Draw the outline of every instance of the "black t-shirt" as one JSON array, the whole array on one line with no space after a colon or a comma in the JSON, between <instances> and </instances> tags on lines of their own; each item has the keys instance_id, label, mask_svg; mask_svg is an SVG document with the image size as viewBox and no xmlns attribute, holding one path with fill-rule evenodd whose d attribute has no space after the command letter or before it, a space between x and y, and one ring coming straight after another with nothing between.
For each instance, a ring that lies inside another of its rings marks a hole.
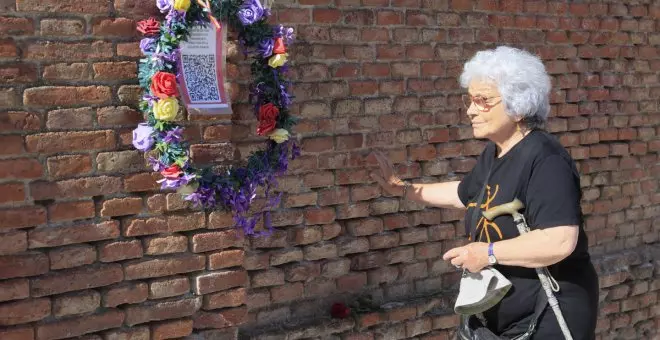
<instances>
[{"instance_id":1,"label":"black t-shirt","mask_svg":"<svg viewBox=\"0 0 660 340\"><path fill-rule=\"evenodd\" d=\"M473 215L477 200L488 176L488 184L484 193L481 208L486 210L517 198L524 203L523 214L530 229L539 229L570 225L579 225L579 236L575 250L570 256L549 268L555 279L559 282L561 289L557 296L564 315L575 339L592 339L596 320L598 293L597 278L589 257L587 237L582 226L580 179L575 165L569 154L553 136L543 131L533 130L502 157L498 159L496 145L491 142L487 144L474 168L459 184L458 193L461 200L466 207L466 231L471 240L486 242L495 242L520 236L511 215L501 215L491 222L481 218L481 213ZM544 294L535 270L530 268L496 265L497 269L511 281L514 286L499 304L484 313L489 327L498 334L506 335L510 332L518 332L521 328L525 329L533 313L537 294ZM552 312L546 311L542 317L535 338L543 339L558 335L557 339L562 338ZM587 314L577 317L576 312Z\"/></svg>"}]
</instances>

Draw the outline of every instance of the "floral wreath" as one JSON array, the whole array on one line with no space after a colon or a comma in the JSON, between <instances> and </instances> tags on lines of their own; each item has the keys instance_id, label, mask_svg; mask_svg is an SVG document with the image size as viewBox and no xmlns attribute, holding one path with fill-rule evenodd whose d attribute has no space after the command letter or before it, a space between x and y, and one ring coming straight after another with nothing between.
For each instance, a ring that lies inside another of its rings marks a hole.
<instances>
[{"instance_id":1,"label":"floral wreath","mask_svg":"<svg viewBox=\"0 0 660 340\"><path fill-rule=\"evenodd\" d=\"M144 93L139 108L148 118L133 131L133 144L135 148L148 154L148 163L164 177L158 181L163 189L174 189L197 207L208 209L221 208L232 212L235 224L246 235L269 233L272 229L270 210L278 205L281 193L274 196L270 190L277 185L276 178L287 170L289 158L294 159L300 152L298 146L288 139L297 119L288 113L292 99L287 90L287 48L293 41L293 29L269 25L267 21L271 11L263 7L259 0L157 0L157 6L162 13L168 13L163 23L151 18L140 21L136 29L144 35L139 47L146 58L140 60L138 78ZM219 173L207 168L203 169L195 168L190 162L188 145L182 139L183 128L177 124L180 109L177 85L179 44L188 39L190 27L212 24L219 28L220 22L228 23L237 33L244 54L252 57L251 71L253 79L250 98L258 121L257 134L268 137L267 148L252 153L248 158L245 166L228 166ZM265 202L264 207L255 213L253 205L258 187L264 188ZM256 225L262 217L265 231L256 231Z\"/></svg>"}]
</instances>

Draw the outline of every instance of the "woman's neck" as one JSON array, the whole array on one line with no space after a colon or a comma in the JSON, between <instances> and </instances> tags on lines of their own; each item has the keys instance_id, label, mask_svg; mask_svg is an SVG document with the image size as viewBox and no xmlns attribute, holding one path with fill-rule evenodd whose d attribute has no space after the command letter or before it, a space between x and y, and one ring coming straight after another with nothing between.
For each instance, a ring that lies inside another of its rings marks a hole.
<instances>
[{"instance_id":1,"label":"woman's neck","mask_svg":"<svg viewBox=\"0 0 660 340\"><path fill-rule=\"evenodd\" d=\"M497 155L498 159L502 157L507 153L528 134L531 130L526 129L522 129L516 128L513 132L506 135L498 139L493 141L496 145L498 150Z\"/></svg>"}]
</instances>

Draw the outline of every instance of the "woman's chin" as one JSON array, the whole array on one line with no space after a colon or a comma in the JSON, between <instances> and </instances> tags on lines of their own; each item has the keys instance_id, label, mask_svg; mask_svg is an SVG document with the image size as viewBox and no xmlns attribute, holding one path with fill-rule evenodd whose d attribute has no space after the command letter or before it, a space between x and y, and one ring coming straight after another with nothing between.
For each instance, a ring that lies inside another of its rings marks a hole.
<instances>
[{"instance_id":1,"label":"woman's chin","mask_svg":"<svg viewBox=\"0 0 660 340\"><path fill-rule=\"evenodd\" d=\"M487 134L485 130L481 125L483 124L479 124L477 125L473 125L472 127L473 133L473 137L479 139L481 139L486 138Z\"/></svg>"}]
</instances>

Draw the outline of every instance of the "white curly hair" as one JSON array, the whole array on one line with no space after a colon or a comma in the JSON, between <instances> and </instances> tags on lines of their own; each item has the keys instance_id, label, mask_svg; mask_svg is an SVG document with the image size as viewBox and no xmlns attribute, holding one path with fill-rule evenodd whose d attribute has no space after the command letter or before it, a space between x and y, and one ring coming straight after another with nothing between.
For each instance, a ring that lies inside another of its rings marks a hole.
<instances>
[{"instance_id":1,"label":"white curly hair","mask_svg":"<svg viewBox=\"0 0 660 340\"><path fill-rule=\"evenodd\" d=\"M531 128L541 128L546 121L550 110L549 95L551 88L551 82L544 65L539 58L526 51L508 46L500 46L494 49L479 51L465 64L460 79L460 85L464 88L468 88L470 81L475 80L494 83L501 95L506 113L513 118L521 118Z\"/></svg>"}]
</instances>

